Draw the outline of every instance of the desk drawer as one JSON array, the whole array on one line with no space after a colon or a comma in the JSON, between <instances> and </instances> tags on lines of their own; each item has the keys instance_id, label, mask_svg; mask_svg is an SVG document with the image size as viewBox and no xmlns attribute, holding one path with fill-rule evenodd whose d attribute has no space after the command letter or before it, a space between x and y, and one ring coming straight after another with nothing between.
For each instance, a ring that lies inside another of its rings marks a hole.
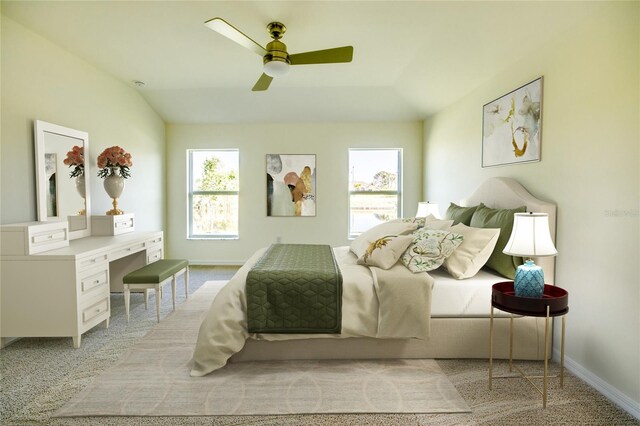
<instances>
[{"instance_id":1,"label":"desk drawer","mask_svg":"<svg viewBox=\"0 0 640 426\"><path fill-rule=\"evenodd\" d=\"M0 250L3 255L26 255L39 253L64 247L69 246L69 229L67 220L58 222L33 222L18 224L0 225Z\"/></svg>"},{"instance_id":2,"label":"desk drawer","mask_svg":"<svg viewBox=\"0 0 640 426\"><path fill-rule=\"evenodd\" d=\"M152 238L146 241L146 246L149 247L157 245L162 245L163 243L163 236L161 235L154 238Z\"/></svg>"},{"instance_id":3,"label":"desk drawer","mask_svg":"<svg viewBox=\"0 0 640 426\"><path fill-rule=\"evenodd\" d=\"M147 264L149 264L157 261L163 258L163 248L154 248L152 249L147 251Z\"/></svg>"},{"instance_id":4,"label":"desk drawer","mask_svg":"<svg viewBox=\"0 0 640 426\"><path fill-rule=\"evenodd\" d=\"M109 279L108 269L102 269L100 270L88 271L80 276L80 293L82 297L89 295L97 294L103 291L108 293Z\"/></svg>"},{"instance_id":5,"label":"desk drawer","mask_svg":"<svg viewBox=\"0 0 640 426\"><path fill-rule=\"evenodd\" d=\"M78 261L78 270L84 270L88 268L99 266L102 262L103 263L107 262L108 258L106 253L100 253L100 254L83 258Z\"/></svg>"},{"instance_id":6,"label":"desk drawer","mask_svg":"<svg viewBox=\"0 0 640 426\"><path fill-rule=\"evenodd\" d=\"M116 260L121 258L143 250L145 249L145 245L144 241L139 243L136 243L129 246L110 253L109 258L110 261Z\"/></svg>"},{"instance_id":7,"label":"desk drawer","mask_svg":"<svg viewBox=\"0 0 640 426\"><path fill-rule=\"evenodd\" d=\"M83 323L86 323L97 317L106 313L108 313L109 309L109 296L99 300L95 303L88 307L83 309L82 314L82 319Z\"/></svg>"},{"instance_id":8,"label":"desk drawer","mask_svg":"<svg viewBox=\"0 0 640 426\"><path fill-rule=\"evenodd\" d=\"M91 215L92 225L92 235L106 235L113 236L135 231L135 217L133 213L127 213L129 214L115 215Z\"/></svg>"}]
</instances>

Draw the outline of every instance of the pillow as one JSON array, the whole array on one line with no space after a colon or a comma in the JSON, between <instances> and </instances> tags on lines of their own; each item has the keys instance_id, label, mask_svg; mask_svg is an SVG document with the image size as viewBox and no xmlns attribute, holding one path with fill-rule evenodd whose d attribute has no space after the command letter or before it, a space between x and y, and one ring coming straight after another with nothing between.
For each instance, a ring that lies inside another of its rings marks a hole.
<instances>
[{"instance_id":1,"label":"pillow","mask_svg":"<svg viewBox=\"0 0 640 426\"><path fill-rule=\"evenodd\" d=\"M412 223L417 224L418 228L422 228L424 226L426 217L408 217L406 218L401 218L395 219L389 222L395 222ZM432 216L434 220L436 218Z\"/></svg>"},{"instance_id":2,"label":"pillow","mask_svg":"<svg viewBox=\"0 0 640 426\"><path fill-rule=\"evenodd\" d=\"M473 277L482 267L490 256L495 246L501 229L479 228L472 228L462 224L458 224L451 227L449 231L450 232L462 235L463 240L459 247L444 261L443 266L446 268L450 275L457 279L463 279Z\"/></svg>"},{"instance_id":3,"label":"pillow","mask_svg":"<svg viewBox=\"0 0 640 426\"><path fill-rule=\"evenodd\" d=\"M451 255L454 251L463 241L463 236L459 234L449 232L445 230L432 230L424 228L414 232L412 242L402 256L401 261L407 268L413 272L424 272L433 270L441 266L447 257Z\"/></svg>"},{"instance_id":4,"label":"pillow","mask_svg":"<svg viewBox=\"0 0 640 426\"><path fill-rule=\"evenodd\" d=\"M358 257L363 256L371 243L383 237L391 235L407 235L417 229L417 224L413 223L407 223L399 221L393 221L380 224L364 232L353 240L350 246L350 250Z\"/></svg>"},{"instance_id":5,"label":"pillow","mask_svg":"<svg viewBox=\"0 0 640 426\"><path fill-rule=\"evenodd\" d=\"M448 230L453 224L454 220L443 220L437 219L431 215L425 218L424 228L435 230Z\"/></svg>"},{"instance_id":6,"label":"pillow","mask_svg":"<svg viewBox=\"0 0 640 426\"><path fill-rule=\"evenodd\" d=\"M522 257L515 257L502 253L510 237L512 231L514 218L514 213L519 213L527 211L525 206L512 209L495 209L487 207L481 203L475 211L471 220L471 226L479 228L500 228L501 230L495 247L485 266L508 278L513 280L518 266L522 264Z\"/></svg>"},{"instance_id":7,"label":"pillow","mask_svg":"<svg viewBox=\"0 0 640 426\"><path fill-rule=\"evenodd\" d=\"M413 236L409 235L389 235L371 242L363 255L358 258L357 263L362 265L375 266L384 269L388 269L392 267L404 253L407 248L413 241Z\"/></svg>"},{"instance_id":8,"label":"pillow","mask_svg":"<svg viewBox=\"0 0 640 426\"><path fill-rule=\"evenodd\" d=\"M478 206L468 207L463 207L459 206L454 203L450 203L450 205L447 210L445 214L445 219L452 219L454 222L454 224L462 223L468 226L470 226L471 219L474 213Z\"/></svg>"}]
</instances>

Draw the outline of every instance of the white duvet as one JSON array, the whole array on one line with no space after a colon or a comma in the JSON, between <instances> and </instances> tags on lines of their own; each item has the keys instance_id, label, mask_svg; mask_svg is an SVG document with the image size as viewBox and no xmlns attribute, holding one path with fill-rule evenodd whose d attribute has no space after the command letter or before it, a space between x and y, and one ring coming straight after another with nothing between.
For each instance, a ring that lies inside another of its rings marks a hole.
<instances>
[{"instance_id":1,"label":"white duvet","mask_svg":"<svg viewBox=\"0 0 640 426\"><path fill-rule=\"evenodd\" d=\"M342 334L249 334L247 328L245 282L247 274L266 249L259 250L243 265L225 287L218 293L201 325L193 357L192 376L203 376L225 365L228 359L243 348L247 338L270 340L280 340L320 338L372 337L383 338L427 338L429 334L429 324L433 279L426 273L412 273L400 263L388 270L358 265L356 256L349 251L349 247L337 247L334 252L343 277Z\"/></svg>"}]
</instances>

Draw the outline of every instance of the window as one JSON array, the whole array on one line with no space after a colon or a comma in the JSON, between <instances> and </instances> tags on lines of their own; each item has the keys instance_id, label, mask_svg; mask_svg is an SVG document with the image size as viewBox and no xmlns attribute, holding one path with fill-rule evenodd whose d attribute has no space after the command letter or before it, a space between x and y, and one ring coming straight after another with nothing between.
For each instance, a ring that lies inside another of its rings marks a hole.
<instances>
[{"instance_id":1,"label":"window","mask_svg":"<svg viewBox=\"0 0 640 426\"><path fill-rule=\"evenodd\" d=\"M188 168L188 238L198 239L203 238L219 239L230 238L238 238L239 186L239 151L235 149L227 149L223 150L187 150Z\"/></svg>"},{"instance_id":2,"label":"window","mask_svg":"<svg viewBox=\"0 0 640 426\"><path fill-rule=\"evenodd\" d=\"M402 159L402 149L349 149L349 182L350 200L349 237L352 238L380 223L401 217Z\"/></svg>"}]
</instances>

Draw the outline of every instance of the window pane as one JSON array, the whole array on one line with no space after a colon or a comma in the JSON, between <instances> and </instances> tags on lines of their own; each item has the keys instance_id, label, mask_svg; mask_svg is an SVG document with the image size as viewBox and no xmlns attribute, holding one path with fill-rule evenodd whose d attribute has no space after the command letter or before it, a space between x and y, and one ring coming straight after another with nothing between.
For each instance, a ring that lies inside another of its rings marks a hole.
<instances>
[{"instance_id":1,"label":"window pane","mask_svg":"<svg viewBox=\"0 0 640 426\"><path fill-rule=\"evenodd\" d=\"M350 219L350 230L351 234L359 234L383 222L397 218L398 204L398 199L397 195L390 195L368 194L365 193L361 194L354 194L350 196L350 208L351 212Z\"/></svg>"},{"instance_id":2,"label":"window pane","mask_svg":"<svg viewBox=\"0 0 640 426\"><path fill-rule=\"evenodd\" d=\"M358 235L376 225L389 220L396 219L399 215L401 200L402 172L401 167L402 149L349 149L349 180L350 202L349 231L350 237Z\"/></svg>"},{"instance_id":3,"label":"window pane","mask_svg":"<svg viewBox=\"0 0 640 426\"><path fill-rule=\"evenodd\" d=\"M238 195L193 195L192 226L192 235L238 235Z\"/></svg>"},{"instance_id":4,"label":"window pane","mask_svg":"<svg viewBox=\"0 0 640 426\"><path fill-rule=\"evenodd\" d=\"M238 177L239 163L239 156L237 150L196 150L191 151L192 159L192 178L191 187L193 191L235 191L239 190L239 181Z\"/></svg>"},{"instance_id":5,"label":"window pane","mask_svg":"<svg viewBox=\"0 0 640 426\"><path fill-rule=\"evenodd\" d=\"M397 191L399 183L398 177L399 155L399 150L391 149L385 150L349 150L350 179L350 191Z\"/></svg>"}]
</instances>

